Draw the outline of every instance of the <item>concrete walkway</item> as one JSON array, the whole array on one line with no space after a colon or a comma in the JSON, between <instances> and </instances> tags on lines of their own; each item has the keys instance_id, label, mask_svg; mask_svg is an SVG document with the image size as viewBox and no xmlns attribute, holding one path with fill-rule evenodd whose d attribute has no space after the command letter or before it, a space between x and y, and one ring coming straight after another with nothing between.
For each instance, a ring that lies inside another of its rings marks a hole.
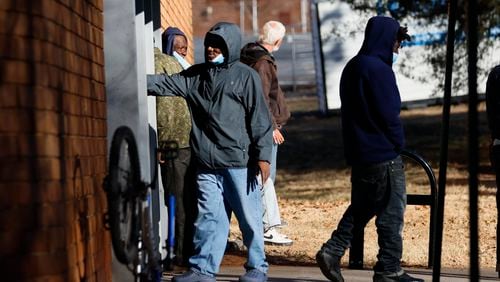
<instances>
[{"instance_id":1,"label":"concrete walkway","mask_svg":"<svg viewBox=\"0 0 500 282\"><path fill-rule=\"evenodd\" d=\"M318 267L288 266L277 266L271 265L269 273L269 282L312 282L329 281L322 274ZM346 282L363 282L372 281L373 272L370 270L353 270L343 268L342 273ZM217 277L217 281L221 282L232 281L238 281L239 276L245 272L242 266L222 266L220 273ZM441 281L450 282L469 281L468 271L454 270L442 270L441 277ZM424 279L426 281L432 281L432 271L427 269L406 269L409 274L416 277ZM482 270L480 281L499 281L497 273L493 270ZM164 276L164 281L170 281L172 277L172 273Z\"/></svg>"}]
</instances>

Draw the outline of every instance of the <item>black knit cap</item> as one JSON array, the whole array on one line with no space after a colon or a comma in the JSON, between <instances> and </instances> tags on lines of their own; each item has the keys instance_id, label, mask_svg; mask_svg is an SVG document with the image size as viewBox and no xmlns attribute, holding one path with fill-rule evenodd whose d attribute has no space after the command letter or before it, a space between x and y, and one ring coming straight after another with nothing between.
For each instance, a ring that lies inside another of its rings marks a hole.
<instances>
[{"instance_id":1,"label":"black knit cap","mask_svg":"<svg viewBox=\"0 0 500 282\"><path fill-rule=\"evenodd\" d=\"M204 45L206 49L209 46L215 48L219 48L224 56L227 58L228 54L227 46L223 38L217 35L209 33L207 33L204 40Z\"/></svg>"}]
</instances>

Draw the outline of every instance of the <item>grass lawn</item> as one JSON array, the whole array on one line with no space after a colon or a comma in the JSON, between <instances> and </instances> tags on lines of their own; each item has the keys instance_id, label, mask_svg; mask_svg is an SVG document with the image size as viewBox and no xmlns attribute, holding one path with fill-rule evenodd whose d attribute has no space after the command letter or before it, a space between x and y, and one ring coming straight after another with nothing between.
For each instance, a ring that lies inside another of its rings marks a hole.
<instances>
[{"instance_id":1,"label":"grass lawn","mask_svg":"<svg viewBox=\"0 0 500 282\"><path fill-rule=\"evenodd\" d=\"M350 200L350 171L344 162L340 120L339 116L334 114L328 117L321 117L314 113L298 113L299 110L316 110L316 100L312 98L294 98L288 102L294 114L285 128L285 143L280 147L278 157L278 170L276 186L282 217L289 225L281 230L295 241L290 247L265 246L269 261L274 264L315 264L314 257L323 242L327 240L339 221ZM442 268L468 268L469 260L469 236L467 150L467 104L452 105L448 161L442 260ZM497 214L495 200L496 188L494 182L494 175L490 172L488 154L489 138L485 110L485 104L479 104L480 183L479 196L480 268L494 268L496 263L496 228ZM438 175L442 106L403 110L401 114L405 129L407 148L416 151L432 165L437 179ZM428 206L408 206L405 217L403 265L423 267L427 266L430 210ZM408 194L429 194L429 185L425 173L409 161L406 165L407 188ZM378 247L375 227L372 219L365 230L365 267L370 267L375 263ZM235 221L231 228L231 237L241 237ZM348 262L348 251L342 260L345 266Z\"/></svg>"}]
</instances>

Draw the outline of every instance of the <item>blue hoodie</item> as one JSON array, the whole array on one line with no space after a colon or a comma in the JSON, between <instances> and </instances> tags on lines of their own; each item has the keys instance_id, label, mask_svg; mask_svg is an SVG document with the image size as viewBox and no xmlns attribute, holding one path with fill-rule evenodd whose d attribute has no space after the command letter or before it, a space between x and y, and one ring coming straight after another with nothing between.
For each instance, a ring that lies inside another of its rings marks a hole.
<instances>
[{"instance_id":1,"label":"blue hoodie","mask_svg":"<svg viewBox=\"0 0 500 282\"><path fill-rule=\"evenodd\" d=\"M393 46L396 40L398 30L400 26L396 20L388 17L376 16L369 20L366 27L364 41L358 54L349 61L342 72L340 89L342 126L346 161L350 165L362 165L379 163L396 158L404 145L404 133L400 118L401 99L392 67Z\"/></svg>"}]
</instances>

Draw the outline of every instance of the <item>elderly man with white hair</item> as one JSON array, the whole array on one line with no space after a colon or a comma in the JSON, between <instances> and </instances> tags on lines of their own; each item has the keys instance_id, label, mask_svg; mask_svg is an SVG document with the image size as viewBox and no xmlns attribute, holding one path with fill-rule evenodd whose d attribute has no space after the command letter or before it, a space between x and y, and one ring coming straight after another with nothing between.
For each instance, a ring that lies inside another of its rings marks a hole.
<instances>
[{"instance_id":1,"label":"elderly man with white hair","mask_svg":"<svg viewBox=\"0 0 500 282\"><path fill-rule=\"evenodd\" d=\"M258 72L262 82L264 96L271 114L273 126L273 147L271 159L271 173L270 177L263 186L262 198L264 213L263 217L264 229L264 242L268 244L281 245L291 245L293 241L286 236L279 232L276 228L283 225L281 218L274 185L276 177L276 165L278 146L284 142L284 138L281 132L282 128L290 117L290 113L286 106L284 94L279 85L277 75L277 66L272 53L278 50L283 40L286 30L284 25L277 21L268 21L263 26L260 37L258 41L246 44L241 51L240 61L254 68Z\"/></svg>"}]
</instances>

